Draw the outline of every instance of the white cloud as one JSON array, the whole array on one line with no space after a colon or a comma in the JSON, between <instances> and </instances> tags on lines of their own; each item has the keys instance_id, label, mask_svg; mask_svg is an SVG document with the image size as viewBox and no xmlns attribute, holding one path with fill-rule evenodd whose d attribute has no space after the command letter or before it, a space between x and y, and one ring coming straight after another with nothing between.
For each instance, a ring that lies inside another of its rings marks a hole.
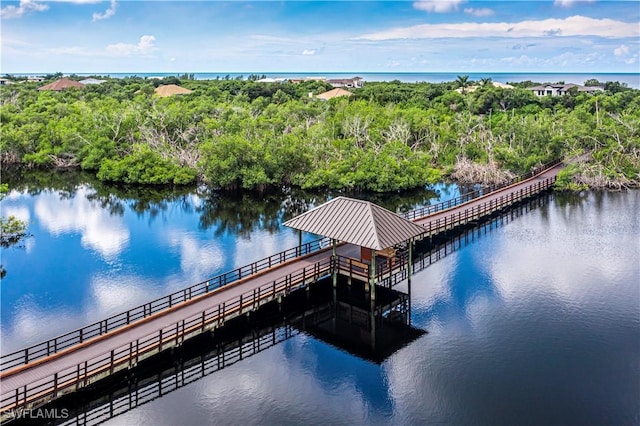
<instances>
[{"instance_id":1,"label":"white cloud","mask_svg":"<svg viewBox=\"0 0 640 426\"><path fill-rule=\"evenodd\" d=\"M614 55L617 56L624 56L628 55L629 51L629 47L625 45L622 45L615 49L614 50Z\"/></svg>"},{"instance_id":2,"label":"white cloud","mask_svg":"<svg viewBox=\"0 0 640 426\"><path fill-rule=\"evenodd\" d=\"M555 0L554 2L554 6L564 7L567 8L573 6L574 4L581 3L592 3L596 1L594 0Z\"/></svg>"},{"instance_id":3,"label":"white cloud","mask_svg":"<svg viewBox=\"0 0 640 426\"><path fill-rule=\"evenodd\" d=\"M494 10L487 8L465 8L464 11L466 14L470 14L477 17L484 17L491 16L495 14Z\"/></svg>"},{"instance_id":4,"label":"white cloud","mask_svg":"<svg viewBox=\"0 0 640 426\"><path fill-rule=\"evenodd\" d=\"M582 16L573 16L563 19L530 20L510 23L506 22L496 23L468 23L446 24L426 24L392 29L363 35L355 38L359 40L372 40L376 41L400 39L451 38L490 37L503 37L510 38L531 37L568 36L595 36L611 38L622 37L638 37L640 33L637 23L629 23L606 18L598 19Z\"/></svg>"},{"instance_id":5,"label":"white cloud","mask_svg":"<svg viewBox=\"0 0 640 426\"><path fill-rule=\"evenodd\" d=\"M316 50L312 49L305 49L304 51L303 49L302 55L309 56L314 55L316 54Z\"/></svg>"},{"instance_id":6,"label":"white cloud","mask_svg":"<svg viewBox=\"0 0 640 426\"><path fill-rule=\"evenodd\" d=\"M111 2L110 6L105 12L101 13L95 12L92 16L92 21L95 22L99 20L102 20L107 19L115 15L117 6L117 4L115 0L111 0Z\"/></svg>"},{"instance_id":7,"label":"white cloud","mask_svg":"<svg viewBox=\"0 0 640 426\"><path fill-rule=\"evenodd\" d=\"M613 50L614 56L623 62L628 65L634 65L638 60L639 55L636 48L632 45L631 49L630 48L629 46L623 44ZM632 53L631 50L632 49L636 51L635 53Z\"/></svg>"},{"instance_id":8,"label":"white cloud","mask_svg":"<svg viewBox=\"0 0 640 426\"><path fill-rule=\"evenodd\" d=\"M143 55L147 55L156 49L154 44L156 39L153 35L143 35L137 44L119 43L108 45L106 49L110 53L114 55L120 56Z\"/></svg>"},{"instance_id":9,"label":"white cloud","mask_svg":"<svg viewBox=\"0 0 640 426\"><path fill-rule=\"evenodd\" d=\"M25 14L29 12L39 12L47 10L49 7L48 5L30 0L20 0L19 4L18 6L10 5L0 9L0 17L6 19L10 19L19 18Z\"/></svg>"},{"instance_id":10,"label":"white cloud","mask_svg":"<svg viewBox=\"0 0 640 426\"><path fill-rule=\"evenodd\" d=\"M103 0L46 0L49 2L63 3L82 4L94 4L99 3Z\"/></svg>"},{"instance_id":11,"label":"white cloud","mask_svg":"<svg viewBox=\"0 0 640 426\"><path fill-rule=\"evenodd\" d=\"M10 5L0 9L0 17L6 19L12 19L19 18L30 12L40 12L48 10L49 6L45 4L45 0L40 1L28 0L20 0L19 5L18 6ZM46 2L82 4L92 4L101 2L103 0L46 0ZM108 9L105 14L112 13L108 17L112 16L115 11L113 7L115 2L112 1L113 12L108 12L112 9ZM94 13L94 21L96 15Z\"/></svg>"},{"instance_id":12,"label":"white cloud","mask_svg":"<svg viewBox=\"0 0 640 426\"><path fill-rule=\"evenodd\" d=\"M458 10L458 7L460 4L465 2L465 0L421 0L413 3L413 7L416 9L425 11L430 12L441 13L445 13L454 11Z\"/></svg>"}]
</instances>

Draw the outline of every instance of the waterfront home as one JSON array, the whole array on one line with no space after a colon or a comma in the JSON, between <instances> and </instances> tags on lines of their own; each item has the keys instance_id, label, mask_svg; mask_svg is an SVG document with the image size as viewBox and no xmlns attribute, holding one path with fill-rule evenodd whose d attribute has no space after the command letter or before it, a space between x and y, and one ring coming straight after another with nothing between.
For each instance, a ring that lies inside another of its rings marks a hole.
<instances>
[{"instance_id":1,"label":"waterfront home","mask_svg":"<svg viewBox=\"0 0 640 426\"><path fill-rule=\"evenodd\" d=\"M531 87L527 89L530 90L537 96L561 96L567 94L571 89L576 88L577 91L583 93L588 93L592 94L594 93L601 92L605 89L598 87L584 86L571 83L566 84L562 84L545 84Z\"/></svg>"},{"instance_id":2,"label":"waterfront home","mask_svg":"<svg viewBox=\"0 0 640 426\"><path fill-rule=\"evenodd\" d=\"M349 79L328 79L327 82L336 88L340 88L344 87L349 88L361 88L364 84L364 80L360 77L354 77Z\"/></svg>"}]
</instances>

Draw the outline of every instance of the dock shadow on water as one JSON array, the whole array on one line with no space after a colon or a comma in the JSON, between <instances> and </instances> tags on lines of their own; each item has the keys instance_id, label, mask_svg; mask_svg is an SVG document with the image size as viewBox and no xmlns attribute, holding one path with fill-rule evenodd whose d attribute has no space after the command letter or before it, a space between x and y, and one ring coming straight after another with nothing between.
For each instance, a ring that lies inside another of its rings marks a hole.
<instances>
[{"instance_id":1,"label":"dock shadow on water","mask_svg":"<svg viewBox=\"0 0 640 426\"><path fill-rule=\"evenodd\" d=\"M246 315L229 320L223 327L195 336L177 347L162 352L141 362L133 368L116 373L78 391L66 395L32 411L17 412L4 420L2 424L21 425L92 425L99 424L170 393L223 369L304 333L367 361L379 364L400 349L427 332L410 326L410 310L409 295L396 290L382 287L378 288L377 300L371 301L363 283L353 280L349 285L346 278L340 277L335 289L330 278L326 278L308 287L294 291L280 301L273 301Z\"/></svg>"}]
</instances>

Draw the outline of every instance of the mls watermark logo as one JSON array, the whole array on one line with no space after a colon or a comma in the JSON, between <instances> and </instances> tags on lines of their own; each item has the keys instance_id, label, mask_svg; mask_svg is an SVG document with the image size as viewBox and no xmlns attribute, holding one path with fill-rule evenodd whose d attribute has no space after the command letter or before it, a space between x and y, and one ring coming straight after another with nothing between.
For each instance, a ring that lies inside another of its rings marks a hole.
<instances>
[{"instance_id":1,"label":"mls watermark logo","mask_svg":"<svg viewBox=\"0 0 640 426\"><path fill-rule=\"evenodd\" d=\"M23 419L65 419L69 418L69 410L65 408L61 409L54 408L50 409L39 408L37 409L27 409L21 408L19 409L15 409L7 410L2 412L2 417L12 420Z\"/></svg>"}]
</instances>

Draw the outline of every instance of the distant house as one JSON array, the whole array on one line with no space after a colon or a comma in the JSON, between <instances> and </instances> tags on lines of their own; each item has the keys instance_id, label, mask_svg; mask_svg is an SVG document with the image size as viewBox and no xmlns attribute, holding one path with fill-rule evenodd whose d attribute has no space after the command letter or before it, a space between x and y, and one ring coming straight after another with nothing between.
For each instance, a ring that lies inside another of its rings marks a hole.
<instances>
[{"instance_id":1,"label":"distant house","mask_svg":"<svg viewBox=\"0 0 640 426\"><path fill-rule=\"evenodd\" d=\"M169 85L164 85L157 87L154 91L157 96L162 97L167 97L175 95L180 95L189 94L193 92L188 89L178 86L174 84Z\"/></svg>"},{"instance_id":2,"label":"distant house","mask_svg":"<svg viewBox=\"0 0 640 426\"><path fill-rule=\"evenodd\" d=\"M10 80L4 78L0 78L0 86L4 86L10 84L11 84Z\"/></svg>"},{"instance_id":3,"label":"distant house","mask_svg":"<svg viewBox=\"0 0 640 426\"><path fill-rule=\"evenodd\" d=\"M28 76L27 78L27 82L31 82L40 83L45 81L45 78L40 76Z\"/></svg>"},{"instance_id":4,"label":"distant house","mask_svg":"<svg viewBox=\"0 0 640 426\"><path fill-rule=\"evenodd\" d=\"M37 89L40 91L60 91L72 88L83 88L84 85L76 81L65 78L62 78L54 82L43 86Z\"/></svg>"},{"instance_id":5,"label":"distant house","mask_svg":"<svg viewBox=\"0 0 640 426\"><path fill-rule=\"evenodd\" d=\"M331 79L325 80L334 87L339 88L345 87L348 88L361 88L364 84L364 80L360 77L356 77L348 79Z\"/></svg>"},{"instance_id":6,"label":"distant house","mask_svg":"<svg viewBox=\"0 0 640 426\"><path fill-rule=\"evenodd\" d=\"M571 89L575 88L578 92L591 94L604 91L604 89L600 87L583 86L571 83L566 84L547 84L531 87L527 90L531 90L535 95L540 97L545 96L561 96L567 94Z\"/></svg>"},{"instance_id":7,"label":"distant house","mask_svg":"<svg viewBox=\"0 0 640 426\"><path fill-rule=\"evenodd\" d=\"M107 81L93 78L86 78L88 79L81 80L80 83L86 85L98 85L103 83Z\"/></svg>"},{"instance_id":8,"label":"distant house","mask_svg":"<svg viewBox=\"0 0 640 426\"><path fill-rule=\"evenodd\" d=\"M347 90L340 88L336 88L326 92L316 95L316 98L319 99L326 101L333 98L340 97L348 96L352 96L352 93Z\"/></svg>"}]
</instances>

